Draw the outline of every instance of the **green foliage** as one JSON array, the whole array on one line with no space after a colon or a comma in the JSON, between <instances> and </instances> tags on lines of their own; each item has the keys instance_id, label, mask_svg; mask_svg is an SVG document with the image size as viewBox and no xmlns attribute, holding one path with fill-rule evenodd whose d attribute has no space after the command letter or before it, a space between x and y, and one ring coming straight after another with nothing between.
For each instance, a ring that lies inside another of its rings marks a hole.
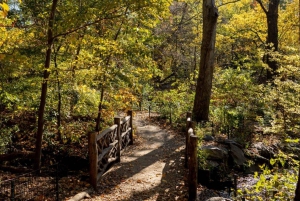
<instances>
[{"instance_id":1,"label":"green foliage","mask_svg":"<svg viewBox=\"0 0 300 201\"><path fill-rule=\"evenodd\" d=\"M257 86L252 77L253 71L247 68L241 69L239 66L238 69L229 68L227 69L218 69L216 72L216 77L213 92L211 103L211 121L213 121L216 128L216 132L220 132L229 134L238 139L242 144L246 141L248 141L252 130L253 130L253 122L260 123L258 119L263 116L262 112L264 104L263 99L258 98L262 96L262 86Z\"/></svg>"},{"instance_id":2,"label":"green foliage","mask_svg":"<svg viewBox=\"0 0 300 201\"><path fill-rule=\"evenodd\" d=\"M212 168L207 159L208 155L208 153L202 149L200 149L203 145L203 140L202 140L205 135L209 135L213 134L209 131L211 131L211 126L209 122L206 123L202 123L197 124L194 131L195 135L197 135L199 140L198 141L198 146L196 147L200 147L197 149L197 151L198 169L203 170L211 170Z\"/></svg>"},{"instance_id":3,"label":"green foliage","mask_svg":"<svg viewBox=\"0 0 300 201\"><path fill-rule=\"evenodd\" d=\"M58 1L53 31L55 37L52 49L51 65L49 69L48 90L45 114L45 139L50 145L56 137L58 129L62 132L63 142L78 142L85 133L93 127L94 119L98 113L98 106L102 89L104 93L102 103L102 127L109 125L117 110L146 109L150 106L152 111L156 111L173 123L178 123L193 106L195 83L200 54L202 17L202 8L198 1L193 0L172 2L164 0L138 1L129 0L123 1L109 0L101 1L91 0L72 1ZM277 134L281 137L288 135L291 139L299 137L300 125L300 112L299 107L300 93L299 54L298 33L293 30L297 19L299 2L295 1L287 2L279 11L279 25L280 45L279 52L273 53L280 65L274 79L268 83L264 81L267 65L263 62L265 50L264 40L267 34L266 15L258 4L244 0L230 4L228 0L216 2L220 13L216 46L216 64L213 90L210 109L210 119L214 124L215 132L227 133L236 138L243 144L250 143L250 138L257 127L261 127L264 134ZM44 69L48 20L51 1L27 0L18 5L20 9L16 11L9 10L10 1L0 1L0 110L15 113L25 110L37 112L40 99L40 85L44 81L41 77ZM16 127L7 128L1 127L0 147L10 143L11 136L17 131ZM60 112L62 125L57 128L57 116ZM207 131L202 128L198 131L204 135ZM199 157L205 159L205 154L199 153ZM58 102L61 101L61 108L58 112Z\"/></svg>"},{"instance_id":4,"label":"green foliage","mask_svg":"<svg viewBox=\"0 0 300 201\"><path fill-rule=\"evenodd\" d=\"M261 200L280 201L293 200L296 186L295 185L298 179L298 168L299 162L293 159L292 156L287 155L281 152L280 151L276 158L270 160L271 168L266 165L259 166L261 167L261 173L256 172L254 175L254 179L258 179L257 180L256 184L248 188L244 189L239 189L237 194L239 194L237 198L245 197L246 199L255 200ZM286 169L282 168L284 167L289 167ZM286 163L290 163L287 165Z\"/></svg>"},{"instance_id":5,"label":"green foliage","mask_svg":"<svg viewBox=\"0 0 300 201\"><path fill-rule=\"evenodd\" d=\"M178 87L162 91L153 92L152 98L153 97L152 103L153 102L156 106L157 110L163 117L168 118L171 123L174 122L178 122L182 120L182 116L185 115L186 111L191 111L191 109L193 101L194 93L189 92L189 82L184 82L186 83L174 83L174 85Z\"/></svg>"},{"instance_id":6,"label":"green foliage","mask_svg":"<svg viewBox=\"0 0 300 201\"><path fill-rule=\"evenodd\" d=\"M0 154L4 154L6 151L7 146L11 144L12 142L12 137L15 133L19 131L19 127L16 125L12 126L14 127L6 127L0 126ZM0 120L0 125L4 125L4 124L3 120Z\"/></svg>"},{"instance_id":7,"label":"green foliage","mask_svg":"<svg viewBox=\"0 0 300 201\"><path fill-rule=\"evenodd\" d=\"M13 110L16 106L19 101L17 97L11 94L10 94L7 92L1 90L0 93L0 110L5 110L5 109L9 110Z\"/></svg>"}]
</instances>

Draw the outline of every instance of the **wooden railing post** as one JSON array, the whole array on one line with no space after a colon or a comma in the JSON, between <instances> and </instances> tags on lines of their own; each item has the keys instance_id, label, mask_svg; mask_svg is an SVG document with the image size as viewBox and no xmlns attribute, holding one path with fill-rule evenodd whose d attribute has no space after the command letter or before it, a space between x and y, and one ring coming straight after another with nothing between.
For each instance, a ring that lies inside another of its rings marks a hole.
<instances>
[{"instance_id":1,"label":"wooden railing post","mask_svg":"<svg viewBox=\"0 0 300 201\"><path fill-rule=\"evenodd\" d=\"M130 141L129 145L133 145L133 113L130 109L127 113L129 117L130 115L130 120L129 121L131 122L129 122L131 130L129 134Z\"/></svg>"},{"instance_id":2,"label":"wooden railing post","mask_svg":"<svg viewBox=\"0 0 300 201\"><path fill-rule=\"evenodd\" d=\"M114 120L114 124L118 125L117 126L117 138L118 142L117 151L117 162L120 162L121 160L121 148L122 144L121 133L121 118L117 117L115 117Z\"/></svg>"},{"instance_id":3,"label":"wooden railing post","mask_svg":"<svg viewBox=\"0 0 300 201\"><path fill-rule=\"evenodd\" d=\"M189 186L189 201L195 201L197 197L197 187L198 183L197 180L198 166L197 155L197 151L198 137L194 135L191 135L190 138L190 149L189 153L190 155L189 162L188 167L189 165L189 172L188 176Z\"/></svg>"},{"instance_id":4,"label":"wooden railing post","mask_svg":"<svg viewBox=\"0 0 300 201\"><path fill-rule=\"evenodd\" d=\"M192 114L191 112L187 112L186 119L186 140L185 155L185 168L188 168L188 155L189 139L189 135L188 131L191 126L191 118Z\"/></svg>"},{"instance_id":5,"label":"wooden railing post","mask_svg":"<svg viewBox=\"0 0 300 201\"><path fill-rule=\"evenodd\" d=\"M96 132L91 132L89 133L88 134L88 141L89 159L89 163L90 169L89 167L90 176L90 180L91 184L96 191L97 188L97 182L98 166L97 168L98 160L98 155L97 150L96 137L98 133Z\"/></svg>"}]
</instances>

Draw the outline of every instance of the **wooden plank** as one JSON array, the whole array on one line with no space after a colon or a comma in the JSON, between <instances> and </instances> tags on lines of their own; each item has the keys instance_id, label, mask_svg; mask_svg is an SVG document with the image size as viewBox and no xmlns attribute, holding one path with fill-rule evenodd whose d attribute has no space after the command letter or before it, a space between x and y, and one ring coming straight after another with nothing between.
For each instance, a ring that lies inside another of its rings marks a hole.
<instances>
[{"instance_id":1,"label":"wooden plank","mask_svg":"<svg viewBox=\"0 0 300 201\"><path fill-rule=\"evenodd\" d=\"M130 143L128 144L133 145L133 114L132 110L130 110L126 113L130 116L130 122L129 123L130 125L129 126L131 129L130 134L129 132Z\"/></svg>"},{"instance_id":2,"label":"wooden plank","mask_svg":"<svg viewBox=\"0 0 300 201\"><path fill-rule=\"evenodd\" d=\"M131 116L128 116L124 117L121 121L121 125L129 121L127 120L130 120Z\"/></svg>"},{"instance_id":3,"label":"wooden plank","mask_svg":"<svg viewBox=\"0 0 300 201\"><path fill-rule=\"evenodd\" d=\"M122 154L129 144L130 143L130 139L129 138L127 142L126 140L126 142L122 150L121 149L121 154Z\"/></svg>"},{"instance_id":4,"label":"wooden plank","mask_svg":"<svg viewBox=\"0 0 300 201\"><path fill-rule=\"evenodd\" d=\"M112 163L118 160L118 158L116 157L111 158L109 159L107 164L105 164L101 172L98 173L97 177L97 181L99 181L99 180L103 174L107 171L108 166Z\"/></svg>"},{"instance_id":5,"label":"wooden plank","mask_svg":"<svg viewBox=\"0 0 300 201\"><path fill-rule=\"evenodd\" d=\"M101 177L106 171L109 164L108 162L107 164L105 164L102 170L102 171L97 174L97 180L98 182Z\"/></svg>"},{"instance_id":6,"label":"wooden plank","mask_svg":"<svg viewBox=\"0 0 300 201\"><path fill-rule=\"evenodd\" d=\"M107 128L101 132L101 133L97 135L97 140L96 138L97 142L99 140L107 134L114 131L118 126L119 125L114 124L114 125L108 128Z\"/></svg>"},{"instance_id":7,"label":"wooden plank","mask_svg":"<svg viewBox=\"0 0 300 201\"><path fill-rule=\"evenodd\" d=\"M116 161L117 161L118 158L116 157L111 157L110 159L109 157L108 163L110 164Z\"/></svg>"},{"instance_id":8,"label":"wooden plank","mask_svg":"<svg viewBox=\"0 0 300 201\"><path fill-rule=\"evenodd\" d=\"M128 129L124 132L121 134L122 139L127 133L128 135L128 131L129 132L133 129L130 128Z\"/></svg>"},{"instance_id":9,"label":"wooden plank","mask_svg":"<svg viewBox=\"0 0 300 201\"><path fill-rule=\"evenodd\" d=\"M102 160L105 155L110 152L111 149L115 147L115 145L119 142L116 140L112 143L110 143L109 147L108 147L104 149L103 150L101 154L99 155L98 156L98 162Z\"/></svg>"},{"instance_id":10,"label":"wooden plank","mask_svg":"<svg viewBox=\"0 0 300 201\"><path fill-rule=\"evenodd\" d=\"M117 162L120 162L121 158L121 148L122 144L121 144L122 142L121 135L120 131L121 133L121 118L115 117L114 120L114 125L115 123L118 127L117 128L117 138L118 142L117 151Z\"/></svg>"}]
</instances>

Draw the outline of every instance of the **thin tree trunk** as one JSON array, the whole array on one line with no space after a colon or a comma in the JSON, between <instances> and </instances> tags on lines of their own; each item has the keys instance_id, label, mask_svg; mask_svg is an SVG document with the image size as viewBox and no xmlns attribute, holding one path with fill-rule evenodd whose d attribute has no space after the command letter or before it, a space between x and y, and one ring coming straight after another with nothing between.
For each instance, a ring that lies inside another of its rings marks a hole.
<instances>
[{"instance_id":1,"label":"thin tree trunk","mask_svg":"<svg viewBox=\"0 0 300 201\"><path fill-rule=\"evenodd\" d=\"M193 117L196 122L204 121L208 121L209 107L211 94L213 73L214 65L214 54L216 34L216 28L218 15L218 11L215 5L214 0L203 0L203 33L201 49L201 54L199 75L198 75L196 91L193 110Z\"/></svg>"},{"instance_id":2,"label":"thin tree trunk","mask_svg":"<svg viewBox=\"0 0 300 201\"><path fill-rule=\"evenodd\" d=\"M96 129L95 129L97 132L100 131L101 127L100 128L101 118L103 104L104 94L104 87L102 84L101 88L100 101L98 107L98 113L96 123Z\"/></svg>"},{"instance_id":3,"label":"thin tree trunk","mask_svg":"<svg viewBox=\"0 0 300 201\"><path fill-rule=\"evenodd\" d=\"M46 103L47 89L48 79L50 74L49 69L51 61L51 57L53 41L53 30L55 14L56 9L58 1L59 0L53 0L48 23L48 36L47 47L45 63L44 69L42 86L40 102L38 114L38 127L36 139L35 161L34 169L39 169L41 165L41 161L42 141L43 134L44 120L44 112Z\"/></svg>"},{"instance_id":4,"label":"thin tree trunk","mask_svg":"<svg viewBox=\"0 0 300 201\"><path fill-rule=\"evenodd\" d=\"M57 120L57 124L58 140L60 141L62 140L61 131L61 107L62 103L61 94L61 86L59 76L57 61L57 54L59 51L61 47L61 45L60 45L55 52L54 57L54 62L57 82L58 100L57 108L57 112L58 114L56 116Z\"/></svg>"},{"instance_id":5,"label":"thin tree trunk","mask_svg":"<svg viewBox=\"0 0 300 201\"><path fill-rule=\"evenodd\" d=\"M78 101L78 94L75 88L73 87L77 85L75 80L76 78L76 69L79 56L81 49L81 45L79 44L77 48L75 56L75 60L74 64L71 69L72 71L72 81L73 86L70 90L70 113L72 116L74 109L74 108ZM79 36L78 40L79 40L84 37L84 34L83 34Z\"/></svg>"}]
</instances>

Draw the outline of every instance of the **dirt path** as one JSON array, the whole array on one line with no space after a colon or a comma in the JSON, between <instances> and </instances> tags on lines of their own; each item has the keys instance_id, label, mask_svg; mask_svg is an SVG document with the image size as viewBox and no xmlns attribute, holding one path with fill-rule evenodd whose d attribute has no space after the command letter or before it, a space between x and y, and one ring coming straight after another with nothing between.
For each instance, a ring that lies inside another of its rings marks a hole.
<instances>
[{"instance_id":1,"label":"dirt path","mask_svg":"<svg viewBox=\"0 0 300 201\"><path fill-rule=\"evenodd\" d=\"M167 201L179 200L182 201L187 200L187 189L184 182L186 175L186 171L183 166L184 160L184 144L185 140L183 136L178 134L174 134L170 131L162 129L147 120L146 114L138 113L134 119L134 125L136 130L135 135L135 141L133 146L129 146L123 154L121 158L121 163L115 164L101 179L98 186L98 191L92 195L92 198L85 200L118 201L152 201L156 200Z\"/></svg>"}]
</instances>

